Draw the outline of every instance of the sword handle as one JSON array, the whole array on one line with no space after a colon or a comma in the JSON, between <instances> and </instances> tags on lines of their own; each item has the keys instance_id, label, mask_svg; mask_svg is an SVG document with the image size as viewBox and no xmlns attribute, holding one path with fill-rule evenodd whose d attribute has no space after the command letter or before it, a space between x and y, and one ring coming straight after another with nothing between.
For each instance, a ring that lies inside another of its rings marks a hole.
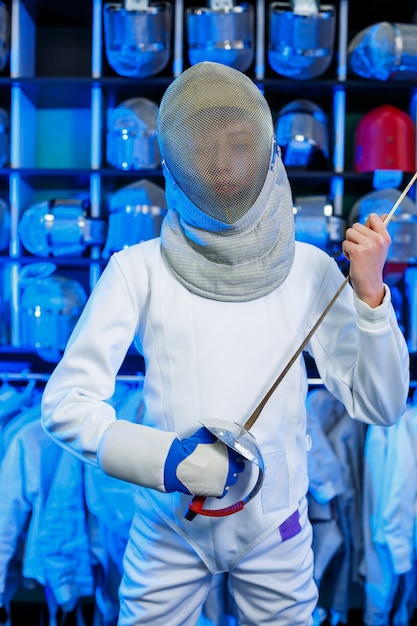
<instances>
[{"instance_id":1,"label":"sword handle","mask_svg":"<svg viewBox=\"0 0 417 626\"><path fill-rule=\"evenodd\" d=\"M241 500L227 507L219 509L202 509L207 497L199 496L194 496L188 505L184 515L185 519L192 521L195 517L198 514L211 517L221 517L233 514L243 509L245 502Z\"/></svg>"}]
</instances>

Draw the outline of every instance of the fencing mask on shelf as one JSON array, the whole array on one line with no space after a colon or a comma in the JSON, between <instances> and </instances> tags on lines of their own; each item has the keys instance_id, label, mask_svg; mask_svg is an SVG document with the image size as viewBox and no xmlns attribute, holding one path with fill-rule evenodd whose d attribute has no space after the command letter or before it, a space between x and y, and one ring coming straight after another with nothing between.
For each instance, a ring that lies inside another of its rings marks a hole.
<instances>
[{"instance_id":1,"label":"fencing mask on shelf","mask_svg":"<svg viewBox=\"0 0 417 626\"><path fill-rule=\"evenodd\" d=\"M24 281L21 297L21 336L22 346L34 350L45 360L51 362L57 362L62 356L65 346L87 300L87 293L79 282L64 276L54 275L46 277L29 278Z\"/></svg>"},{"instance_id":2,"label":"fencing mask on shelf","mask_svg":"<svg viewBox=\"0 0 417 626\"><path fill-rule=\"evenodd\" d=\"M117 169L126 170L153 169L160 166L160 156L156 133L156 127L159 107L156 103L146 98L139 97L125 100L109 112L107 123L107 131L106 154L108 162Z\"/></svg>"},{"instance_id":3,"label":"fencing mask on shelf","mask_svg":"<svg viewBox=\"0 0 417 626\"><path fill-rule=\"evenodd\" d=\"M390 225L391 244L388 253L387 260L391 262L414 263L417 261L417 206L408 195L402 202L398 212L393 216ZM349 218L350 223L357 221L365 223L370 213L376 213L379 215L388 214L401 195L400 190L393 188L385 188L385 189L373 191L360 198L353 206L350 213Z\"/></svg>"},{"instance_id":4,"label":"fencing mask on shelf","mask_svg":"<svg viewBox=\"0 0 417 626\"><path fill-rule=\"evenodd\" d=\"M79 255L90 245L100 245L105 242L107 226L104 220L87 217L87 210L89 206L89 200L76 199L53 199L33 204L23 213L18 226L18 233L22 243L28 251L37 256L46 257L50 256Z\"/></svg>"},{"instance_id":5,"label":"fencing mask on shelf","mask_svg":"<svg viewBox=\"0 0 417 626\"><path fill-rule=\"evenodd\" d=\"M186 70L168 88L161 101L158 124L158 136L165 178L168 213L162 225L162 252L169 267L185 286L199 295L221 300L246 300L264 295L285 280L292 263L294 250L294 223L291 192L285 170L276 148L272 115L267 102L256 85L242 72L218 63L202 62Z\"/></svg>"},{"instance_id":6,"label":"fencing mask on shelf","mask_svg":"<svg viewBox=\"0 0 417 626\"><path fill-rule=\"evenodd\" d=\"M326 169L329 165L329 127L327 115L316 103L305 99L297 99L284 106L278 113L276 124L277 143L281 148L284 162L287 167L296 167L308 169Z\"/></svg>"},{"instance_id":7,"label":"fencing mask on shelf","mask_svg":"<svg viewBox=\"0 0 417 626\"><path fill-rule=\"evenodd\" d=\"M390 104L384 104L366 113L357 124L355 134L355 145L354 170L360 172L371 172L377 170L400 170L404 172L415 172L415 126L410 116L400 109Z\"/></svg>"},{"instance_id":8,"label":"fencing mask on shelf","mask_svg":"<svg viewBox=\"0 0 417 626\"><path fill-rule=\"evenodd\" d=\"M417 25L385 22L379 22L368 27L358 33L351 41L348 48L348 62L350 70L354 73L362 77L384 81L389 80L406 80L414 81L417 77Z\"/></svg>"},{"instance_id":9,"label":"fencing mask on shelf","mask_svg":"<svg viewBox=\"0 0 417 626\"><path fill-rule=\"evenodd\" d=\"M317 195L309 196L297 196L294 201L295 221L295 234L296 240L310 243L324 250L330 254L339 254L341 251L341 243L344 238L345 226L345 222L343 218L334 214L333 205L331 201L327 196Z\"/></svg>"},{"instance_id":10,"label":"fencing mask on shelf","mask_svg":"<svg viewBox=\"0 0 417 626\"><path fill-rule=\"evenodd\" d=\"M253 62L254 54L254 14L253 7L250 3L237 4L232 0L210 0L207 7L194 7L187 10L188 42L188 54L191 65L204 61L213 61L233 67L241 71L247 71Z\"/></svg>"},{"instance_id":11,"label":"fencing mask on shelf","mask_svg":"<svg viewBox=\"0 0 417 626\"><path fill-rule=\"evenodd\" d=\"M269 27L268 60L271 67L274 71L288 78L306 80L319 76L327 70L332 60L333 56L336 22L336 11L334 5L320 5L319 0L292 0L292 2L274 2L269 5Z\"/></svg>"},{"instance_id":12,"label":"fencing mask on shelf","mask_svg":"<svg viewBox=\"0 0 417 626\"><path fill-rule=\"evenodd\" d=\"M166 213L166 207L165 194L162 188L148 180L143 179L118 190L111 196L109 206L108 231L106 243L102 255L107 259L112 253L140 242L159 236L162 220Z\"/></svg>"},{"instance_id":13,"label":"fencing mask on shelf","mask_svg":"<svg viewBox=\"0 0 417 626\"><path fill-rule=\"evenodd\" d=\"M172 20L171 11L171 2L160 2L150 3L146 0L128 0L124 3L108 3L104 5L103 14L106 57L109 64L116 73L122 76L142 78L157 74L165 68L170 58Z\"/></svg>"}]
</instances>

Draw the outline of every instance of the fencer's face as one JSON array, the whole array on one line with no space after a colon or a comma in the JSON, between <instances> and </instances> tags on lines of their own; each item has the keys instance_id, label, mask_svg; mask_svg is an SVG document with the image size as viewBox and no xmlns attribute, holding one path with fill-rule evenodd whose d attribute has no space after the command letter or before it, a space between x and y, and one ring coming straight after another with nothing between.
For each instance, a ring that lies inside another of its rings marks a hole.
<instances>
[{"instance_id":1,"label":"fencer's face","mask_svg":"<svg viewBox=\"0 0 417 626\"><path fill-rule=\"evenodd\" d=\"M259 127L251 120L243 116L239 118L235 115L232 119L218 115L212 117L200 115L199 124L186 129L183 138L188 147L184 150L188 179L187 195L194 199L201 210L226 223L234 223L244 215L256 188L256 195L267 173L269 164L268 155L265 150L261 151L259 147Z\"/></svg>"},{"instance_id":2,"label":"fencer's face","mask_svg":"<svg viewBox=\"0 0 417 626\"><path fill-rule=\"evenodd\" d=\"M234 206L248 189L254 184L255 178L259 170L257 159L258 151L254 148L257 144L256 129L252 122L245 120L237 120L237 121L201 132L195 137L191 139L196 169L201 173L201 184L211 191L217 198L220 205L227 206Z\"/></svg>"}]
</instances>

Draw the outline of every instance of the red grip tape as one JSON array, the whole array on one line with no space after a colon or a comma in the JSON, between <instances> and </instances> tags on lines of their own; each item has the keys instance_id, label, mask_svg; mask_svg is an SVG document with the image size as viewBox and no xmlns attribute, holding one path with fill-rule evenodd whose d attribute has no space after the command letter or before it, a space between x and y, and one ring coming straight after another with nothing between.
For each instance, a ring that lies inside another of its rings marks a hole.
<instances>
[{"instance_id":1,"label":"red grip tape","mask_svg":"<svg viewBox=\"0 0 417 626\"><path fill-rule=\"evenodd\" d=\"M187 509L184 515L186 519L190 520L194 519L195 515L198 514L205 516L214 517L221 517L236 513L244 508L244 502L241 500L230 506L220 509L210 510L212 509L203 509L206 497L200 496L194 496L190 503L187 505Z\"/></svg>"}]
</instances>

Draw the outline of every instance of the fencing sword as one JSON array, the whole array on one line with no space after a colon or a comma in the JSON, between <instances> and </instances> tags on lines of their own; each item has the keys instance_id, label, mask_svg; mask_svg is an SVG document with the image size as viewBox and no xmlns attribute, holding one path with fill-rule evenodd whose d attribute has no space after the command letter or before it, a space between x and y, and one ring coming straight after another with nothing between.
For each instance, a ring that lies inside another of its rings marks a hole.
<instances>
[{"instance_id":1,"label":"fencing sword","mask_svg":"<svg viewBox=\"0 0 417 626\"><path fill-rule=\"evenodd\" d=\"M314 334L350 280L349 272L311 329L282 370L275 381L246 421L243 426L227 420L216 419L202 423L216 438L232 449L245 459L250 461L258 466L258 477L256 483L248 495L232 505L218 509L203 509L206 497L202 496L194 496L187 506L184 516L187 520L193 520L197 514L213 517L223 517L240 511L260 490L263 483L264 465L261 453L254 437L249 431L258 419L263 409L289 370L299 357ZM417 178L417 170L383 221L384 225L388 226L393 216Z\"/></svg>"}]
</instances>

